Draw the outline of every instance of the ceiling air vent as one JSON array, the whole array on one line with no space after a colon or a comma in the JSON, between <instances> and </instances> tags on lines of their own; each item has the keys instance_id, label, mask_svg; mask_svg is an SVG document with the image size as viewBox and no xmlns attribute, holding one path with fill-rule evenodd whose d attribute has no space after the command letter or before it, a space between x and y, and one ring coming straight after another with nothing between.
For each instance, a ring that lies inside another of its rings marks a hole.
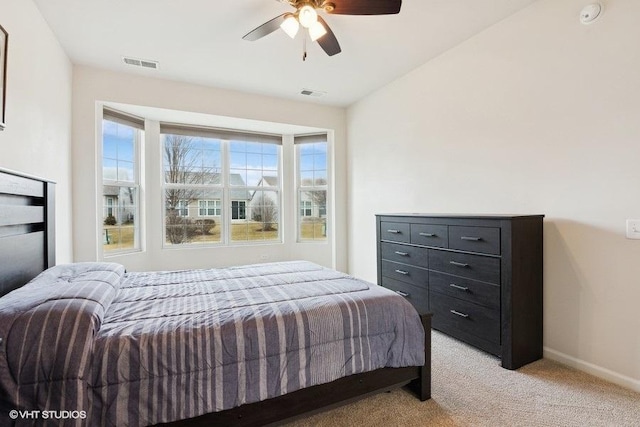
<instances>
[{"instance_id":1,"label":"ceiling air vent","mask_svg":"<svg viewBox=\"0 0 640 427\"><path fill-rule=\"evenodd\" d=\"M326 92L322 91L307 89L302 89L301 94L307 96L320 97L326 95Z\"/></svg>"},{"instance_id":2,"label":"ceiling air vent","mask_svg":"<svg viewBox=\"0 0 640 427\"><path fill-rule=\"evenodd\" d=\"M129 65L153 69L158 69L159 64L158 61L145 60L136 58L127 57L123 57L124 64L125 63Z\"/></svg>"}]
</instances>

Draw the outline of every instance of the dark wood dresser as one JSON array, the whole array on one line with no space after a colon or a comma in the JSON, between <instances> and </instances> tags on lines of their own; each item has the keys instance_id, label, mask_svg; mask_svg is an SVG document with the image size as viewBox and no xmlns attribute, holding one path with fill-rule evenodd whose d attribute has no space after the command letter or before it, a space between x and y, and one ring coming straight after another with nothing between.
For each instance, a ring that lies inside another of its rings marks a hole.
<instances>
[{"instance_id":1,"label":"dark wood dresser","mask_svg":"<svg viewBox=\"0 0 640 427\"><path fill-rule=\"evenodd\" d=\"M476 215L380 214L376 216L378 272L378 283L395 291L409 300L420 313L433 312L432 327L438 330L501 358L503 368L516 369L543 356L543 215Z\"/></svg>"}]
</instances>

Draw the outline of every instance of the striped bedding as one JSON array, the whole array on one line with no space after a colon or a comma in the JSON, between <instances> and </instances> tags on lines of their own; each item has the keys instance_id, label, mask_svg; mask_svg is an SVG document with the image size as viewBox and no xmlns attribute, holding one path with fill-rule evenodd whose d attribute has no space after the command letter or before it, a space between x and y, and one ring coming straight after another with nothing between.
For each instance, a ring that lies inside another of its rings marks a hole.
<instances>
[{"instance_id":1,"label":"striped bedding","mask_svg":"<svg viewBox=\"0 0 640 427\"><path fill-rule=\"evenodd\" d=\"M86 418L66 419L68 425L139 426L188 418L277 396L306 387L329 382L344 376L385 367L417 366L424 365L424 332L418 315L409 303L388 290L303 260L218 269L139 273L125 273L121 265L104 263L85 263L54 267L18 290L0 299L0 336L6 341L0 352L0 405L2 410L23 409L86 410Z\"/></svg>"}]
</instances>

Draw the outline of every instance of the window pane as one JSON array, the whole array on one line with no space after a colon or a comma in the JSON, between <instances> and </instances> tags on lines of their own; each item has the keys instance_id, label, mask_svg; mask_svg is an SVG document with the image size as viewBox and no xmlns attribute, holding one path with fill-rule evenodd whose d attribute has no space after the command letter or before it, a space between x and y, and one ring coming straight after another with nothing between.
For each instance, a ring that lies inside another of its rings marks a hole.
<instances>
[{"instance_id":1,"label":"window pane","mask_svg":"<svg viewBox=\"0 0 640 427\"><path fill-rule=\"evenodd\" d=\"M134 160L134 144L133 140L119 140L117 146L117 151L118 159L133 162Z\"/></svg>"},{"instance_id":2,"label":"window pane","mask_svg":"<svg viewBox=\"0 0 640 427\"><path fill-rule=\"evenodd\" d=\"M107 120L103 120L103 134L102 151L103 173L103 179L111 181L136 182L135 167L136 160L135 155L135 146L138 130L134 128Z\"/></svg>"},{"instance_id":3,"label":"window pane","mask_svg":"<svg viewBox=\"0 0 640 427\"><path fill-rule=\"evenodd\" d=\"M231 141L230 144L230 151L233 152L239 152L246 153L246 144L245 142L237 141Z\"/></svg>"},{"instance_id":4,"label":"window pane","mask_svg":"<svg viewBox=\"0 0 640 427\"><path fill-rule=\"evenodd\" d=\"M208 138L179 135L162 134L164 148L163 157L163 164L166 183L201 185L210 184L217 185L221 184L221 146L220 141Z\"/></svg>"},{"instance_id":5,"label":"window pane","mask_svg":"<svg viewBox=\"0 0 640 427\"><path fill-rule=\"evenodd\" d=\"M299 194L301 208L299 213L300 235L300 240L326 240L327 233L326 226L326 216L327 212L326 207L327 190L319 190L317 191L300 191Z\"/></svg>"},{"instance_id":6,"label":"window pane","mask_svg":"<svg viewBox=\"0 0 640 427\"><path fill-rule=\"evenodd\" d=\"M135 182L134 167L134 162L118 161L117 171L118 177L118 181L127 182Z\"/></svg>"},{"instance_id":7,"label":"window pane","mask_svg":"<svg viewBox=\"0 0 640 427\"><path fill-rule=\"evenodd\" d=\"M263 174L261 170L254 170L250 169L246 171L247 182L246 180L247 186L259 186L263 178Z\"/></svg>"},{"instance_id":8,"label":"window pane","mask_svg":"<svg viewBox=\"0 0 640 427\"><path fill-rule=\"evenodd\" d=\"M105 254L112 252L138 249L137 237L138 233L137 215L138 207L138 195L137 188L133 187L107 186L103 186L103 249Z\"/></svg>"},{"instance_id":9,"label":"window pane","mask_svg":"<svg viewBox=\"0 0 640 427\"><path fill-rule=\"evenodd\" d=\"M230 167L233 168L245 168L247 163L246 157L246 153L242 152L238 153L239 152L231 152L230 155Z\"/></svg>"},{"instance_id":10,"label":"window pane","mask_svg":"<svg viewBox=\"0 0 640 427\"><path fill-rule=\"evenodd\" d=\"M302 241L327 241L327 198L328 172L327 142L297 145L298 173L298 238Z\"/></svg>"},{"instance_id":11,"label":"window pane","mask_svg":"<svg viewBox=\"0 0 640 427\"><path fill-rule=\"evenodd\" d=\"M273 241L279 239L279 193L275 191L260 191L253 192L249 201L232 201L232 241Z\"/></svg>"},{"instance_id":12,"label":"window pane","mask_svg":"<svg viewBox=\"0 0 640 427\"><path fill-rule=\"evenodd\" d=\"M319 170L326 169L327 167L327 158L326 153L320 153L322 154L318 154L314 155L314 168L315 170Z\"/></svg>"},{"instance_id":13,"label":"window pane","mask_svg":"<svg viewBox=\"0 0 640 427\"><path fill-rule=\"evenodd\" d=\"M322 186L327 184L327 171L325 170L318 170L314 171L314 185L317 186Z\"/></svg>"},{"instance_id":14,"label":"window pane","mask_svg":"<svg viewBox=\"0 0 640 427\"><path fill-rule=\"evenodd\" d=\"M117 179L117 161L113 159L103 158L103 180L116 181Z\"/></svg>"},{"instance_id":15,"label":"window pane","mask_svg":"<svg viewBox=\"0 0 640 427\"><path fill-rule=\"evenodd\" d=\"M136 144L139 139L140 131L133 127L103 119L102 152L102 178L108 185L103 185L102 198L103 213L102 232L102 242L104 255L121 251L137 250L140 246L138 240L139 235L137 214L139 210L139 194L138 189Z\"/></svg>"},{"instance_id":16,"label":"window pane","mask_svg":"<svg viewBox=\"0 0 640 427\"><path fill-rule=\"evenodd\" d=\"M263 158L263 170L266 171L272 172L273 171L277 171L278 169L278 159L277 155L264 155Z\"/></svg>"},{"instance_id":17,"label":"window pane","mask_svg":"<svg viewBox=\"0 0 640 427\"><path fill-rule=\"evenodd\" d=\"M312 186L314 181L314 175L313 171L301 171L300 174L300 186Z\"/></svg>"},{"instance_id":18,"label":"window pane","mask_svg":"<svg viewBox=\"0 0 640 427\"><path fill-rule=\"evenodd\" d=\"M280 194L279 164L280 146L252 142L219 140L190 136L163 134L164 154L163 168L165 176L165 242L166 246L219 242L227 240L221 233L221 229L230 229L229 242L241 242L279 240L278 213ZM223 176L223 170L228 171L228 176ZM270 189L262 192L262 186ZM227 157L221 156L224 151Z\"/></svg>"},{"instance_id":19,"label":"window pane","mask_svg":"<svg viewBox=\"0 0 640 427\"><path fill-rule=\"evenodd\" d=\"M246 152L249 153L255 153L262 154L262 151L263 153L262 147L267 144L257 143L246 143Z\"/></svg>"},{"instance_id":20,"label":"window pane","mask_svg":"<svg viewBox=\"0 0 640 427\"><path fill-rule=\"evenodd\" d=\"M247 180L247 173L246 169L231 169L230 174L230 185L233 186L246 186Z\"/></svg>"},{"instance_id":21,"label":"window pane","mask_svg":"<svg viewBox=\"0 0 640 427\"><path fill-rule=\"evenodd\" d=\"M263 148L263 154L268 155L277 155L278 153L279 146L275 144L264 144L262 148Z\"/></svg>"},{"instance_id":22,"label":"window pane","mask_svg":"<svg viewBox=\"0 0 640 427\"><path fill-rule=\"evenodd\" d=\"M262 154L247 153L246 160L246 169L262 170Z\"/></svg>"},{"instance_id":23,"label":"window pane","mask_svg":"<svg viewBox=\"0 0 640 427\"><path fill-rule=\"evenodd\" d=\"M312 155L303 155L301 156L300 157L300 171L312 171L314 168L314 156Z\"/></svg>"},{"instance_id":24,"label":"window pane","mask_svg":"<svg viewBox=\"0 0 640 427\"><path fill-rule=\"evenodd\" d=\"M216 211L215 206L219 204L222 198L222 192L218 190L200 190L180 188L165 188L165 244L170 245L199 244L206 244L219 243L221 239L222 219L220 210Z\"/></svg>"},{"instance_id":25,"label":"window pane","mask_svg":"<svg viewBox=\"0 0 640 427\"><path fill-rule=\"evenodd\" d=\"M278 154L279 156L279 146L273 144L251 143L246 143L233 140L230 144L230 150L229 157L231 173L230 180L230 185L235 186L248 186L252 187L261 186L271 186L278 185L279 165Z\"/></svg>"}]
</instances>

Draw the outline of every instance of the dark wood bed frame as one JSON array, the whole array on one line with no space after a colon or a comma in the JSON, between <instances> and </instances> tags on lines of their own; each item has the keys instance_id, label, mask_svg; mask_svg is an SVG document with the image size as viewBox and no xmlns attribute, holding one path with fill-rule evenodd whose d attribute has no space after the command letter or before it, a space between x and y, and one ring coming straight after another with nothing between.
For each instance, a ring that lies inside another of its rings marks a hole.
<instances>
[{"instance_id":1,"label":"dark wood bed frame","mask_svg":"<svg viewBox=\"0 0 640 427\"><path fill-rule=\"evenodd\" d=\"M373 394L408 385L423 402L431 397L431 314L422 314L421 318L425 331L425 366L398 368L384 368L369 372L348 376L329 383L303 389L263 401L244 405L235 408L163 425L175 427L182 426L209 426L213 425L236 426L258 426L273 425L349 403ZM44 270L55 265L55 251L54 182L6 170L0 169L0 296L20 287Z\"/></svg>"},{"instance_id":2,"label":"dark wood bed frame","mask_svg":"<svg viewBox=\"0 0 640 427\"><path fill-rule=\"evenodd\" d=\"M5 294L25 284L39 273L55 264L55 211L54 207L55 189L55 183L45 180L6 170L0 168L0 296Z\"/></svg>"}]
</instances>

